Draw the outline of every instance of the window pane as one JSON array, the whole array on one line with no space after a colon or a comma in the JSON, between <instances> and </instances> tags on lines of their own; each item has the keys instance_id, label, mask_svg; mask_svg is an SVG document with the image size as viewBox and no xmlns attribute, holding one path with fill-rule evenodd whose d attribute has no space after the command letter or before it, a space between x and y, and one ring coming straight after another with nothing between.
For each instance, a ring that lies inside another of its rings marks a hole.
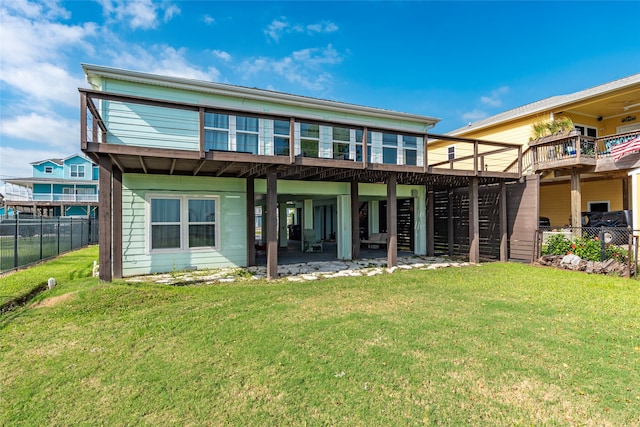
<instances>
[{"instance_id":1,"label":"window pane","mask_svg":"<svg viewBox=\"0 0 640 427\"><path fill-rule=\"evenodd\" d=\"M404 150L405 157L404 160L405 165L413 165L413 166L417 165L417 151L415 150Z\"/></svg>"},{"instance_id":2,"label":"window pane","mask_svg":"<svg viewBox=\"0 0 640 427\"><path fill-rule=\"evenodd\" d=\"M362 143L363 131L361 130L356 130L355 134L356 138L356 142Z\"/></svg>"},{"instance_id":3,"label":"window pane","mask_svg":"<svg viewBox=\"0 0 640 427\"><path fill-rule=\"evenodd\" d=\"M215 200L204 199L204 200L197 199L188 201L189 215L189 222L215 222Z\"/></svg>"},{"instance_id":4,"label":"window pane","mask_svg":"<svg viewBox=\"0 0 640 427\"><path fill-rule=\"evenodd\" d=\"M228 151L228 133L224 131L206 130L205 133L205 151L213 150Z\"/></svg>"},{"instance_id":5,"label":"window pane","mask_svg":"<svg viewBox=\"0 0 640 427\"><path fill-rule=\"evenodd\" d=\"M337 127L333 127L333 140L344 141L350 141L350 129L346 128Z\"/></svg>"},{"instance_id":6,"label":"window pane","mask_svg":"<svg viewBox=\"0 0 640 427\"><path fill-rule=\"evenodd\" d=\"M286 121L276 120L274 120L274 134L279 135L287 135L287 137L290 133L290 122Z\"/></svg>"},{"instance_id":7,"label":"window pane","mask_svg":"<svg viewBox=\"0 0 640 427\"><path fill-rule=\"evenodd\" d=\"M302 141L301 139L301 151L304 157L318 157L318 141L316 140L307 140L303 139Z\"/></svg>"},{"instance_id":8,"label":"window pane","mask_svg":"<svg viewBox=\"0 0 640 427\"><path fill-rule=\"evenodd\" d=\"M236 136L236 152L244 152L248 153L257 154L258 152L258 134L248 134L238 133Z\"/></svg>"},{"instance_id":9,"label":"window pane","mask_svg":"<svg viewBox=\"0 0 640 427\"><path fill-rule=\"evenodd\" d=\"M151 239L152 239L151 245L152 249L176 248L180 248L180 225L152 225L151 229L152 233Z\"/></svg>"},{"instance_id":10,"label":"window pane","mask_svg":"<svg viewBox=\"0 0 640 427\"><path fill-rule=\"evenodd\" d=\"M386 145L397 146L397 135L395 134L391 134L383 133L383 145Z\"/></svg>"},{"instance_id":11,"label":"window pane","mask_svg":"<svg viewBox=\"0 0 640 427\"><path fill-rule=\"evenodd\" d=\"M217 128L228 129L228 115L211 113L205 113L205 127L210 127Z\"/></svg>"},{"instance_id":12,"label":"window pane","mask_svg":"<svg viewBox=\"0 0 640 427\"><path fill-rule=\"evenodd\" d=\"M383 147L383 163L388 164L397 164L397 149L395 148L391 148Z\"/></svg>"},{"instance_id":13,"label":"window pane","mask_svg":"<svg viewBox=\"0 0 640 427\"><path fill-rule=\"evenodd\" d=\"M417 137L413 136L403 136L403 146L405 147L416 148L417 146Z\"/></svg>"},{"instance_id":14,"label":"window pane","mask_svg":"<svg viewBox=\"0 0 640 427\"><path fill-rule=\"evenodd\" d=\"M338 159L349 160L349 144L334 143L333 146L333 155L334 159Z\"/></svg>"},{"instance_id":15,"label":"window pane","mask_svg":"<svg viewBox=\"0 0 640 427\"><path fill-rule=\"evenodd\" d=\"M300 131L301 137L314 138L319 138L319 125L315 125L302 123L300 125Z\"/></svg>"},{"instance_id":16,"label":"window pane","mask_svg":"<svg viewBox=\"0 0 640 427\"><path fill-rule=\"evenodd\" d=\"M274 140L274 154L277 155L289 155L289 138L275 137Z\"/></svg>"},{"instance_id":17,"label":"window pane","mask_svg":"<svg viewBox=\"0 0 640 427\"><path fill-rule=\"evenodd\" d=\"M258 118L247 117L237 116L236 119L236 126L237 130L243 131L258 132Z\"/></svg>"},{"instance_id":18,"label":"window pane","mask_svg":"<svg viewBox=\"0 0 640 427\"><path fill-rule=\"evenodd\" d=\"M151 199L151 220L153 223L162 222L180 222L180 200L176 199Z\"/></svg>"},{"instance_id":19,"label":"window pane","mask_svg":"<svg viewBox=\"0 0 640 427\"><path fill-rule=\"evenodd\" d=\"M355 149L356 153L356 161L361 162L362 160L362 145L360 144L361 145L356 145Z\"/></svg>"},{"instance_id":20,"label":"window pane","mask_svg":"<svg viewBox=\"0 0 640 427\"><path fill-rule=\"evenodd\" d=\"M215 246L215 224L201 224L197 225L189 225L189 248L198 247L211 246Z\"/></svg>"}]
</instances>

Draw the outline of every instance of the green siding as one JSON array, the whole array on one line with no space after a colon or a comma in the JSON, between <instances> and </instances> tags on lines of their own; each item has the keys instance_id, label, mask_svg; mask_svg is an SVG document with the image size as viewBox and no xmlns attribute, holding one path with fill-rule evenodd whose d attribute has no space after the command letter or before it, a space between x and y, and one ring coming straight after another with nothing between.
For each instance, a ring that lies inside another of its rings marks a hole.
<instances>
[{"instance_id":1,"label":"green siding","mask_svg":"<svg viewBox=\"0 0 640 427\"><path fill-rule=\"evenodd\" d=\"M181 270L194 265L199 269L246 265L246 200L245 181L241 179L195 177L125 174L123 178L123 276ZM161 193L177 195L219 195L219 247L215 250L179 251L168 253L149 253L146 240L146 229L148 220L146 216L146 196L150 193Z\"/></svg>"}]
</instances>

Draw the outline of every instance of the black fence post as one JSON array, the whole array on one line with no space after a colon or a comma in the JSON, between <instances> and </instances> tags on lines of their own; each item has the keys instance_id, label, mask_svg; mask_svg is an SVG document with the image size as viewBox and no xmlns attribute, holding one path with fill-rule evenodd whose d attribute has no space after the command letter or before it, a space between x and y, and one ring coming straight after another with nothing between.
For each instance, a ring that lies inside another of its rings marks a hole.
<instances>
[{"instance_id":1,"label":"black fence post","mask_svg":"<svg viewBox=\"0 0 640 427\"><path fill-rule=\"evenodd\" d=\"M60 225L61 227L60 217L58 217L57 224L57 253L59 256L60 252Z\"/></svg>"},{"instance_id":2,"label":"black fence post","mask_svg":"<svg viewBox=\"0 0 640 427\"><path fill-rule=\"evenodd\" d=\"M14 268L18 268L18 244L19 230L18 232L19 224L19 218L18 214L17 214L14 209L15 219L15 223L14 254Z\"/></svg>"},{"instance_id":3,"label":"black fence post","mask_svg":"<svg viewBox=\"0 0 640 427\"><path fill-rule=\"evenodd\" d=\"M606 252L605 237L604 230L601 228L599 232L599 238L601 249L601 261L605 261L606 257Z\"/></svg>"}]
</instances>

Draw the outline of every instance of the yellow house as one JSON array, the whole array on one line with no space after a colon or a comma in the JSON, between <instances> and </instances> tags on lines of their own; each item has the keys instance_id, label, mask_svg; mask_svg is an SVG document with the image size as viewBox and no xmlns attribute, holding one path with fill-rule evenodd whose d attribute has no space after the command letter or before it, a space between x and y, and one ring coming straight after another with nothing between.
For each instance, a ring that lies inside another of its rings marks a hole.
<instances>
[{"instance_id":1,"label":"yellow house","mask_svg":"<svg viewBox=\"0 0 640 427\"><path fill-rule=\"evenodd\" d=\"M640 74L634 75L570 94L555 96L525 105L470 124L447 134L452 137L474 138L491 141L520 144L522 148L522 166L524 174L539 175L539 215L549 218L552 226L572 225L580 226L581 211L600 211L633 210L633 228L640 228L637 215L640 211L640 154L635 149L619 158L612 153L612 148L628 146L634 139L640 136ZM428 154L430 159L441 159L452 164L468 161L468 145L433 140L429 144ZM570 132L537 139L532 136L533 124L552 120L567 116L573 122L574 130ZM494 156L479 166L481 170L509 170L515 167L518 161L510 151L499 157Z\"/></svg>"}]
</instances>

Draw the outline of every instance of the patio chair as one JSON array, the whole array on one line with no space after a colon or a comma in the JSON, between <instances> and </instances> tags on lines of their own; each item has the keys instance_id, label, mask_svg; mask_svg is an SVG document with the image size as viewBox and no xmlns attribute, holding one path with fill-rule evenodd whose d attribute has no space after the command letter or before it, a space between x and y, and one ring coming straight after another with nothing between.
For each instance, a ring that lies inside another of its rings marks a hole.
<instances>
[{"instance_id":1,"label":"patio chair","mask_svg":"<svg viewBox=\"0 0 640 427\"><path fill-rule=\"evenodd\" d=\"M323 252L323 242L321 239L317 239L316 234L314 229L303 229L303 252Z\"/></svg>"}]
</instances>

